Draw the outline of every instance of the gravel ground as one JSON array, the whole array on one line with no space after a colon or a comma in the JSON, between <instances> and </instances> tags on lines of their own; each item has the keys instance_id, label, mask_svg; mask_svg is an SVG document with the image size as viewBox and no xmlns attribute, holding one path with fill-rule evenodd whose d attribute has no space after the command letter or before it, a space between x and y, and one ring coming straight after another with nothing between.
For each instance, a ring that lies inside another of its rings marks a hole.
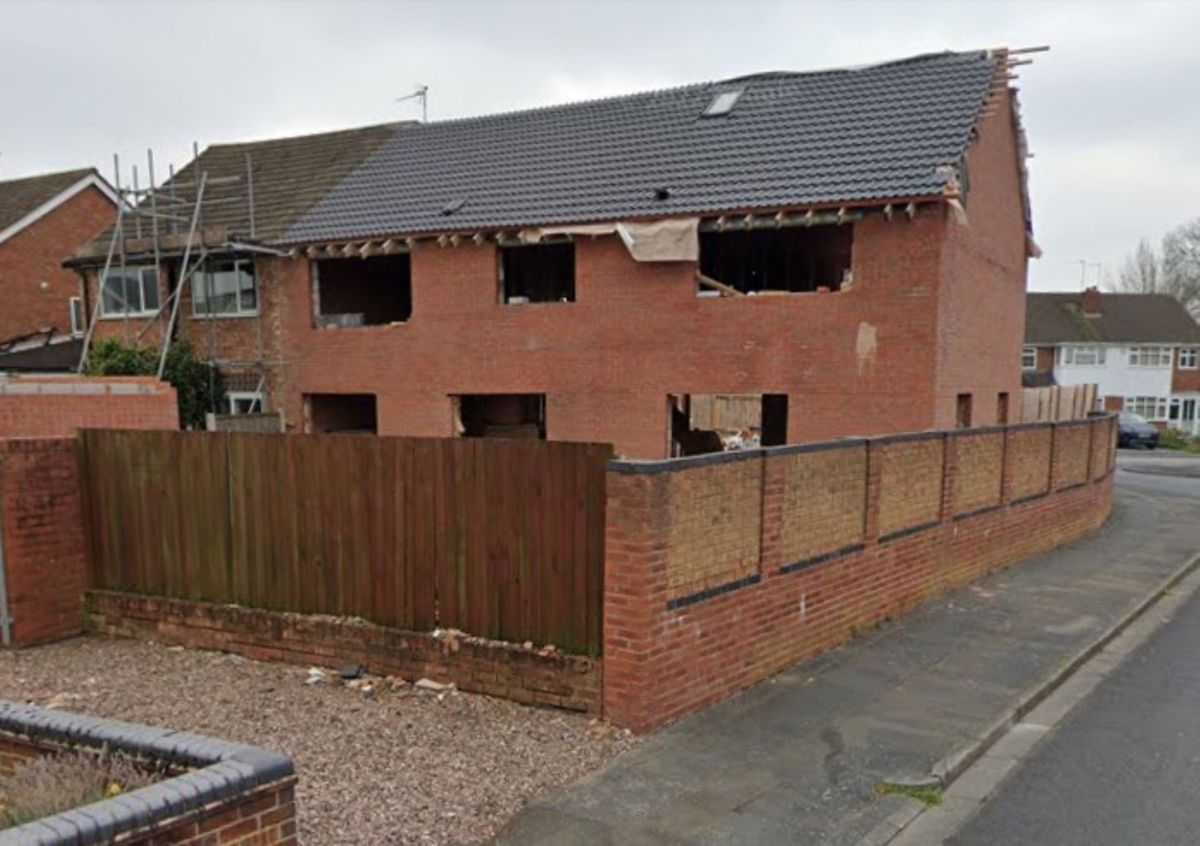
<instances>
[{"instance_id":1,"label":"gravel ground","mask_svg":"<svg viewBox=\"0 0 1200 846\"><path fill-rule=\"evenodd\" d=\"M0 698L55 705L63 709L198 732L275 749L293 757L299 775L298 802L300 837L305 844L432 844L476 842L490 838L527 800L593 770L636 743L636 739L577 714L523 706L491 697L459 693L438 694L382 685L371 700L356 690L332 684L306 685L307 669L246 660L237 656L130 641L81 638L66 642L0 655Z\"/></svg>"}]
</instances>

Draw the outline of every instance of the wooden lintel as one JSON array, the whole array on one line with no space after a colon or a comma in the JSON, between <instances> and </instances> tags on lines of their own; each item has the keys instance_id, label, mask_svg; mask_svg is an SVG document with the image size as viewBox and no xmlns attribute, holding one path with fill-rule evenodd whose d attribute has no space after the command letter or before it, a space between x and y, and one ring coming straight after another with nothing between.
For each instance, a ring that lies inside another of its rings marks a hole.
<instances>
[{"instance_id":1,"label":"wooden lintel","mask_svg":"<svg viewBox=\"0 0 1200 846\"><path fill-rule=\"evenodd\" d=\"M737 289L709 277L697 271L696 276L697 281L701 284L719 291L723 296L736 297L742 297L747 295Z\"/></svg>"}]
</instances>

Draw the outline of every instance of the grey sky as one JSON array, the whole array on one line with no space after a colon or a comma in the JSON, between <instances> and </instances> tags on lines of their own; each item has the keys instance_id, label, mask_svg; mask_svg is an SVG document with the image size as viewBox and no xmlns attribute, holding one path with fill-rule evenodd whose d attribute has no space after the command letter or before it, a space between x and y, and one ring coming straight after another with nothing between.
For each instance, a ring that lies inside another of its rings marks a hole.
<instances>
[{"instance_id":1,"label":"grey sky","mask_svg":"<svg viewBox=\"0 0 1200 846\"><path fill-rule=\"evenodd\" d=\"M94 164L108 177L114 151L129 163L154 147L158 163L186 161L193 139L205 144L346 127L419 116L419 106L394 102L418 81L430 85L430 120L522 108L770 70L801 70L867 63L935 50L1050 44L1018 81L1030 145L1035 234L1045 256L1031 265L1031 288L1079 288L1081 258L1113 270L1141 236L1156 238L1173 225L1200 215L1200 107L1194 90L1200 74L1200 2L683 2L319 2L251 0L92 2L0 0L0 178Z\"/></svg>"}]
</instances>

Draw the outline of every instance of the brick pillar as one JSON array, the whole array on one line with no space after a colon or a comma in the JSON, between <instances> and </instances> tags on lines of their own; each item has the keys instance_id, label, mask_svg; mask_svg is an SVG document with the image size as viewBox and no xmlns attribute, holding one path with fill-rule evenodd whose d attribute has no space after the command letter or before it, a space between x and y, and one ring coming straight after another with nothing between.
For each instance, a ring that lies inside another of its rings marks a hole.
<instances>
[{"instance_id":1,"label":"brick pillar","mask_svg":"<svg viewBox=\"0 0 1200 846\"><path fill-rule=\"evenodd\" d=\"M874 441L866 441L867 479L865 501L864 526L864 542L868 543L877 542L880 534L880 498L882 471L882 458L885 445Z\"/></svg>"},{"instance_id":2,"label":"brick pillar","mask_svg":"<svg viewBox=\"0 0 1200 846\"><path fill-rule=\"evenodd\" d=\"M944 432L942 436L942 452L943 458L941 496L939 515L940 522L945 523L951 520L954 514L957 478L957 452L955 436L949 432Z\"/></svg>"},{"instance_id":3,"label":"brick pillar","mask_svg":"<svg viewBox=\"0 0 1200 846\"><path fill-rule=\"evenodd\" d=\"M1061 463L1059 456L1061 446L1059 438L1059 423L1050 423L1050 446L1048 491L1052 492L1058 489L1061 477Z\"/></svg>"},{"instance_id":4,"label":"brick pillar","mask_svg":"<svg viewBox=\"0 0 1200 846\"><path fill-rule=\"evenodd\" d=\"M1013 496L1013 465L1015 457L1011 442L1012 438L1013 426L1005 426L1002 435L1000 505L1011 503Z\"/></svg>"},{"instance_id":5,"label":"brick pillar","mask_svg":"<svg viewBox=\"0 0 1200 846\"><path fill-rule=\"evenodd\" d=\"M785 478L785 461L780 458L773 457L770 450L764 451L762 481L762 504L760 556L759 572L764 576L776 573L780 567L786 564L782 555L782 533Z\"/></svg>"},{"instance_id":6,"label":"brick pillar","mask_svg":"<svg viewBox=\"0 0 1200 846\"><path fill-rule=\"evenodd\" d=\"M72 636L82 632L82 596L87 584L87 560L80 502L80 477L74 439L29 439L21 440L0 440L0 541L3 545L7 600L12 619L13 645L20 646Z\"/></svg>"},{"instance_id":7,"label":"brick pillar","mask_svg":"<svg viewBox=\"0 0 1200 846\"><path fill-rule=\"evenodd\" d=\"M656 725L653 697L658 683L652 658L660 638L668 596L667 562L669 535L669 515L667 493L668 473L630 473L610 470L607 475L603 628L603 706L606 717L616 725L640 732Z\"/></svg>"}]
</instances>

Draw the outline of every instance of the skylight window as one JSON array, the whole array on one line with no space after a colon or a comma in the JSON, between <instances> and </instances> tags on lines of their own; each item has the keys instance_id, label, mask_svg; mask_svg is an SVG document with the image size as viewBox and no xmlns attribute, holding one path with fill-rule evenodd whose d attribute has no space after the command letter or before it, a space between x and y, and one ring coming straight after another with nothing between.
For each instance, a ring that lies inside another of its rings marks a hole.
<instances>
[{"instance_id":1,"label":"skylight window","mask_svg":"<svg viewBox=\"0 0 1200 846\"><path fill-rule=\"evenodd\" d=\"M704 112L704 116L708 117L725 115L731 112L742 92L738 90L717 93L712 100Z\"/></svg>"}]
</instances>

